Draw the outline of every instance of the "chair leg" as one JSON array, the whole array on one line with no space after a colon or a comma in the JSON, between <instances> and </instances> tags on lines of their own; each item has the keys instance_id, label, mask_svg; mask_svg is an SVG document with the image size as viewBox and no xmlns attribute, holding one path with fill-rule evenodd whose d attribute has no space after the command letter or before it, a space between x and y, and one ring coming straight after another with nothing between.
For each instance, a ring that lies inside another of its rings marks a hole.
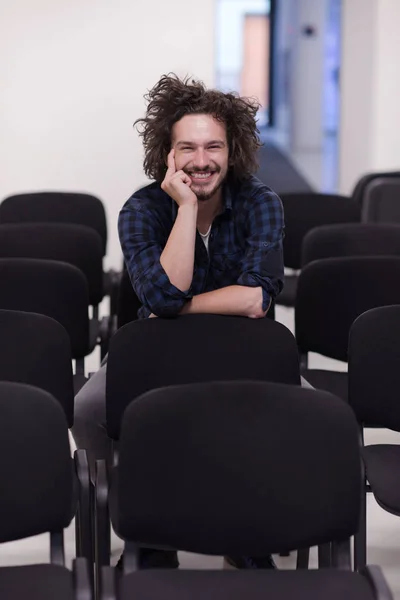
<instances>
[{"instance_id":1,"label":"chair leg","mask_svg":"<svg viewBox=\"0 0 400 600\"><path fill-rule=\"evenodd\" d=\"M319 569L324 568L330 568L332 565L332 560L331 545L332 544L328 543L327 544L323 544L319 546L318 547L318 567Z\"/></svg>"},{"instance_id":2,"label":"chair leg","mask_svg":"<svg viewBox=\"0 0 400 600\"><path fill-rule=\"evenodd\" d=\"M91 578L93 575L94 556L93 551L93 488L90 478L87 456L85 450L77 450L74 455L75 467L76 472L79 483L79 498L75 524L76 532L76 536L77 556L81 556L87 559Z\"/></svg>"},{"instance_id":3,"label":"chair leg","mask_svg":"<svg viewBox=\"0 0 400 600\"><path fill-rule=\"evenodd\" d=\"M95 505L95 552L96 590L99 590L101 575L101 567L110 565L111 543L111 539L110 522L108 504L108 482L106 461L102 460L97 460L96 465Z\"/></svg>"},{"instance_id":4,"label":"chair leg","mask_svg":"<svg viewBox=\"0 0 400 600\"><path fill-rule=\"evenodd\" d=\"M310 549L308 548L304 548L306 549L302 549L298 550L297 555L297 563L296 568L299 569L308 569L309 567L309 561Z\"/></svg>"},{"instance_id":5,"label":"chair leg","mask_svg":"<svg viewBox=\"0 0 400 600\"><path fill-rule=\"evenodd\" d=\"M367 526L366 503L367 492L365 479L362 488L360 514L360 519L359 528L354 538L354 570L359 572L367 565L367 535L366 530Z\"/></svg>"}]
</instances>

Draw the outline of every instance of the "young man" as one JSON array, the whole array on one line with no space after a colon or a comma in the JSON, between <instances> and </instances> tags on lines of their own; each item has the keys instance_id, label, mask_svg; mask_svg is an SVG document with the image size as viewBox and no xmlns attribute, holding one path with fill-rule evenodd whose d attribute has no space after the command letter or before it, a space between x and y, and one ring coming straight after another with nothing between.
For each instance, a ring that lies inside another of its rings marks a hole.
<instances>
[{"instance_id":1,"label":"young man","mask_svg":"<svg viewBox=\"0 0 400 600\"><path fill-rule=\"evenodd\" d=\"M156 181L135 193L124 206L119 216L119 234L124 257L134 289L143 305L139 315L143 318L151 316L168 317L180 314L201 313L225 314L261 318L265 316L272 301L281 291L283 283L283 260L282 256L283 212L279 197L252 175L257 168L256 155L259 144L255 119L258 105L251 101L214 90L206 90L200 82L182 81L173 76L163 76L149 94L146 118L139 120L145 151L144 169L147 176Z\"/></svg>"},{"instance_id":2,"label":"young man","mask_svg":"<svg viewBox=\"0 0 400 600\"><path fill-rule=\"evenodd\" d=\"M276 194L253 176L257 166L256 155L259 145L256 123L257 104L250 100L213 90L207 90L201 82L180 79L175 76L163 76L149 93L146 116L138 121L145 151L144 172L154 182L133 194L121 210L118 226L122 250L133 287L142 304L139 318L170 318L182 314L209 313L257 318L265 317L273 299L279 294L283 285L282 239L284 226L282 205ZM81 390L76 397L74 434L78 447L86 448L92 465L97 458L105 458L109 450L109 441L105 432L105 366ZM178 567L176 552L147 551L142 554L143 566ZM237 567L273 567L272 557L256 558L237 557L228 560Z\"/></svg>"}]
</instances>

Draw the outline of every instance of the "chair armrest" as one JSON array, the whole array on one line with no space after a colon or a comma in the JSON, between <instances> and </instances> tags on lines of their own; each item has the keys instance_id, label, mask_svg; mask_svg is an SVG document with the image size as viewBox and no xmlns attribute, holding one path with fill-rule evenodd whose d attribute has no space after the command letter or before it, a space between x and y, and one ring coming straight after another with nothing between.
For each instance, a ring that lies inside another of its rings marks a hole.
<instances>
[{"instance_id":1,"label":"chair armrest","mask_svg":"<svg viewBox=\"0 0 400 600\"><path fill-rule=\"evenodd\" d=\"M373 565L367 565L361 572L367 579L373 591L376 600L393 600L393 595L383 574L382 570L379 566Z\"/></svg>"},{"instance_id":2,"label":"chair armrest","mask_svg":"<svg viewBox=\"0 0 400 600\"><path fill-rule=\"evenodd\" d=\"M74 588L74 592L75 600L93 600L93 586L92 586L89 574L88 561L84 558L80 557L73 560L73 567L72 565Z\"/></svg>"}]
</instances>

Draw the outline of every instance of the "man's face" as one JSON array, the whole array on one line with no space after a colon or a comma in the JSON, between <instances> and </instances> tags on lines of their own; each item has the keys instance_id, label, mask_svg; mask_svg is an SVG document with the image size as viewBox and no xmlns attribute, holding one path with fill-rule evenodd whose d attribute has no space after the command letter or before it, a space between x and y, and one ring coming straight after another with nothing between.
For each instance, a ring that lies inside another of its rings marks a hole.
<instances>
[{"instance_id":1,"label":"man's face","mask_svg":"<svg viewBox=\"0 0 400 600\"><path fill-rule=\"evenodd\" d=\"M225 125L207 114L194 114L185 116L174 124L172 131L172 146L175 150L175 160L176 170L182 170L189 175L192 181L191 189L200 201L208 200L219 190L225 179L228 171L228 145Z\"/></svg>"}]
</instances>

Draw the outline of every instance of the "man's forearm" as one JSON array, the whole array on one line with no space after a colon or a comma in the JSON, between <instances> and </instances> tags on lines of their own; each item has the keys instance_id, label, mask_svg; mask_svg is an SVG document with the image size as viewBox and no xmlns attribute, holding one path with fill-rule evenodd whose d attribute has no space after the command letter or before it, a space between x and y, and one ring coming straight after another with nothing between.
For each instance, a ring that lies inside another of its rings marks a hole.
<instances>
[{"instance_id":1,"label":"man's forearm","mask_svg":"<svg viewBox=\"0 0 400 600\"><path fill-rule=\"evenodd\" d=\"M190 287L193 277L196 234L197 205L185 205L179 207L177 217L165 247L160 257L160 263L167 274L171 283L177 288L182 291L187 291Z\"/></svg>"},{"instance_id":2,"label":"man's forearm","mask_svg":"<svg viewBox=\"0 0 400 600\"><path fill-rule=\"evenodd\" d=\"M180 314L184 314L207 313L229 315L244 316L251 318L261 318L265 316L267 311L263 311L262 307L263 299L261 287L252 287L233 285L193 297L191 301L187 302Z\"/></svg>"}]
</instances>

